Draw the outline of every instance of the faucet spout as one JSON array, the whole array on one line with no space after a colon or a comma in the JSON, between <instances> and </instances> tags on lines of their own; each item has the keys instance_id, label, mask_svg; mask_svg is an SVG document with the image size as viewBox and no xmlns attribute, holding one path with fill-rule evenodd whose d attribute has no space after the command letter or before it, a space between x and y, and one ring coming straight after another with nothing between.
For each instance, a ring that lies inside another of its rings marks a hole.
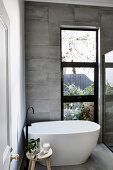
<instances>
[{"instance_id":1,"label":"faucet spout","mask_svg":"<svg viewBox=\"0 0 113 170\"><path fill-rule=\"evenodd\" d=\"M30 107L27 108L26 115L28 115L30 109L31 109L33 114L34 114L34 108L30 106Z\"/></svg>"},{"instance_id":2,"label":"faucet spout","mask_svg":"<svg viewBox=\"0 0 113 170\"><path fill-rule=\"evenodd\" d=\"M28 144L28 126L31 126L31 124L32 123L28 122L28 114L30 111L31 110L32 110L32 114L34 114L34 108L30 106L30 107L27 108L26 115L26 148Z\"/></svg>"},{"instance_id":3,"label":"faucet spout","mask_svg":"<svg viewBox=\"0 0 113 170\"><path fill-rule=\"evenodd\" d=\"M32 110L32 114L34 114L34 108L32 107L28 107L26 113L26 124L29 126L31 126L31 123L28 122L28 116L29 110Z\"/></svg>"}]
</instances>

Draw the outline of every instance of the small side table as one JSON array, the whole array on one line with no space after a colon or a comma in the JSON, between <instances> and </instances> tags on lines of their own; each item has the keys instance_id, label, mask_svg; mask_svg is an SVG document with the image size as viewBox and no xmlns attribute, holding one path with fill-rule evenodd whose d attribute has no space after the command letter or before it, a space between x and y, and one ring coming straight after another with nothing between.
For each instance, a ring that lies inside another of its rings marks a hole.
<instances>
[{"instance_id":1,"label":"small side table","mask_svg":"<svg viewBox=\"0 0 113 170\"><path fill-rule=\"evenodd\" d=\"M39 154L31 153L27 152L26 155L26 156L29 160L29 165L28 170L34 170L35 168L35 166L36 162L40 162L44 160L46 161L47 170L51 170L50 162L50 158L52 154L52 149L50 148L48 153L46 154L42 153L44 152L42 150Z\"/></svg>"}]
</instances>

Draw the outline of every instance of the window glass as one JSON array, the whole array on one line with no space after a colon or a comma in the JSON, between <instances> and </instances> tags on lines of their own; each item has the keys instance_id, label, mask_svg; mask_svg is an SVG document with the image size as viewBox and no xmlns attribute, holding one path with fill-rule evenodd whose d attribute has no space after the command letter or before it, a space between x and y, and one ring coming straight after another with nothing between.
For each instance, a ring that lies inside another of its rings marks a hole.
<instances>
[{"instance_id":1,"label":"window glass","mask_svg":"<svg viewBox=\"0 0 113 170\"><path fill-rule=\"evenodd\" d=\"M72 103L64 103L64 120L87 120L94 121L94 102L76 102Z\"/></svg>"},{"instance_id":2,"label":"window glass","mask_svg":"<svg viewBox=\"0 0 113 170\"><path fill-rule=\"evenodd\" d=\"M63 94L64 96L68 96L85 95L94 95L94 68L90 68L76 67L71 68L73 67L64 67L63 70Z\"/></svg>"},{"instance_id":3,"label":"window glass","mask_svg":"<svg viewBox=\"0 0 113 170\"><path fill-rule=\"evenodd\" d=\"M92 31L72 30L62 30L61 42L62 44L62 62L96 62L96 31Z\"/></svg>"},{"instance_id":4,"label":"window glass","mask_svg":"<svg viewBox=\"0 0 113 170\"><path fill-rule=\"evenodd\" d=\"M105 101L105 109L104 122L105 131L108 132L113 132L113 100L111 101L107 102L109 101Z\"/></svg>"},{"instance_id":5,"label":"window glass","mask_svg":"<svg viewBox=\"0 0 113 170\"><path fill-rule=\"evenodd\" d=\"M108 63L106 62L113 63L113 51L110 52L105 55L105 62Z\"/></svg>"},{"instance_id":6,"label":"window glass","mask_svg":"<svg viewBox=\"0 0 113 170\"><path fill-rule=\"evenodd\" d=\"M108 95L113 95L113 68L106 68L105 71L105 94Z\"/></svg>"}]
</instances>

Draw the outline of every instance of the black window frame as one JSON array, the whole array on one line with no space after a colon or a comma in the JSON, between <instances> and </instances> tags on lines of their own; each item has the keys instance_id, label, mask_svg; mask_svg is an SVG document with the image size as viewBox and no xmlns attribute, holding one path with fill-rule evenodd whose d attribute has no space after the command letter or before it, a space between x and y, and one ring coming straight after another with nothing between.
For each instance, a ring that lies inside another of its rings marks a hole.
<instances>
[{"instance_id":1,"label":"black window frame","mask_svg":"<svg viewBox=\"0 0 113 170\"><path fill-rule=\"evenodd\" d=\"M61 120L64 120L64 103L67 102L72 102L70 103L79 102L94 102L94 122L97 122L98 124L98 28L82 28L66 27L60 27L60 52L61 68ZM62 30L70 30L77 31L75 30L84 31L95 31L96 33L96 62L62 62L62 36L61 38L62 34ZM94 95L90 95L68 96L63 96L63 68L65 67L79 67L94 68Z\"/></svg>"}]
</instances>

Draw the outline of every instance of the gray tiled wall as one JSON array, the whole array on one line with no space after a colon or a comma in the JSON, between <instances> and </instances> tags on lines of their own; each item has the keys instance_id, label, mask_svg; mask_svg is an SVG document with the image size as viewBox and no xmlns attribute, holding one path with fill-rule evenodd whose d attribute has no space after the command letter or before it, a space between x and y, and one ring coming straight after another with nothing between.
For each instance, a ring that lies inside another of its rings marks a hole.
<instances>
[{"instance_id":1,"label":"gray tiled wall","mask_svg":"<svg viewBox=\"0 0 113 170\"><path fill-rule=\"evenodd\" d=\"M82 6L78 5L56 4L49 3L29 2L25 2L25 25L26 59L26 100L27 106L32 105L35 109L35 115L31 116L30 119L35 121L40 120L59 120L61 117L61 103L60 105L61 98L60 65L60 25L85 26L93 26L100 27L100 46L101 60L103 54L113 49L113 8L98 7Z\"/></svg>"}]
</instances>

